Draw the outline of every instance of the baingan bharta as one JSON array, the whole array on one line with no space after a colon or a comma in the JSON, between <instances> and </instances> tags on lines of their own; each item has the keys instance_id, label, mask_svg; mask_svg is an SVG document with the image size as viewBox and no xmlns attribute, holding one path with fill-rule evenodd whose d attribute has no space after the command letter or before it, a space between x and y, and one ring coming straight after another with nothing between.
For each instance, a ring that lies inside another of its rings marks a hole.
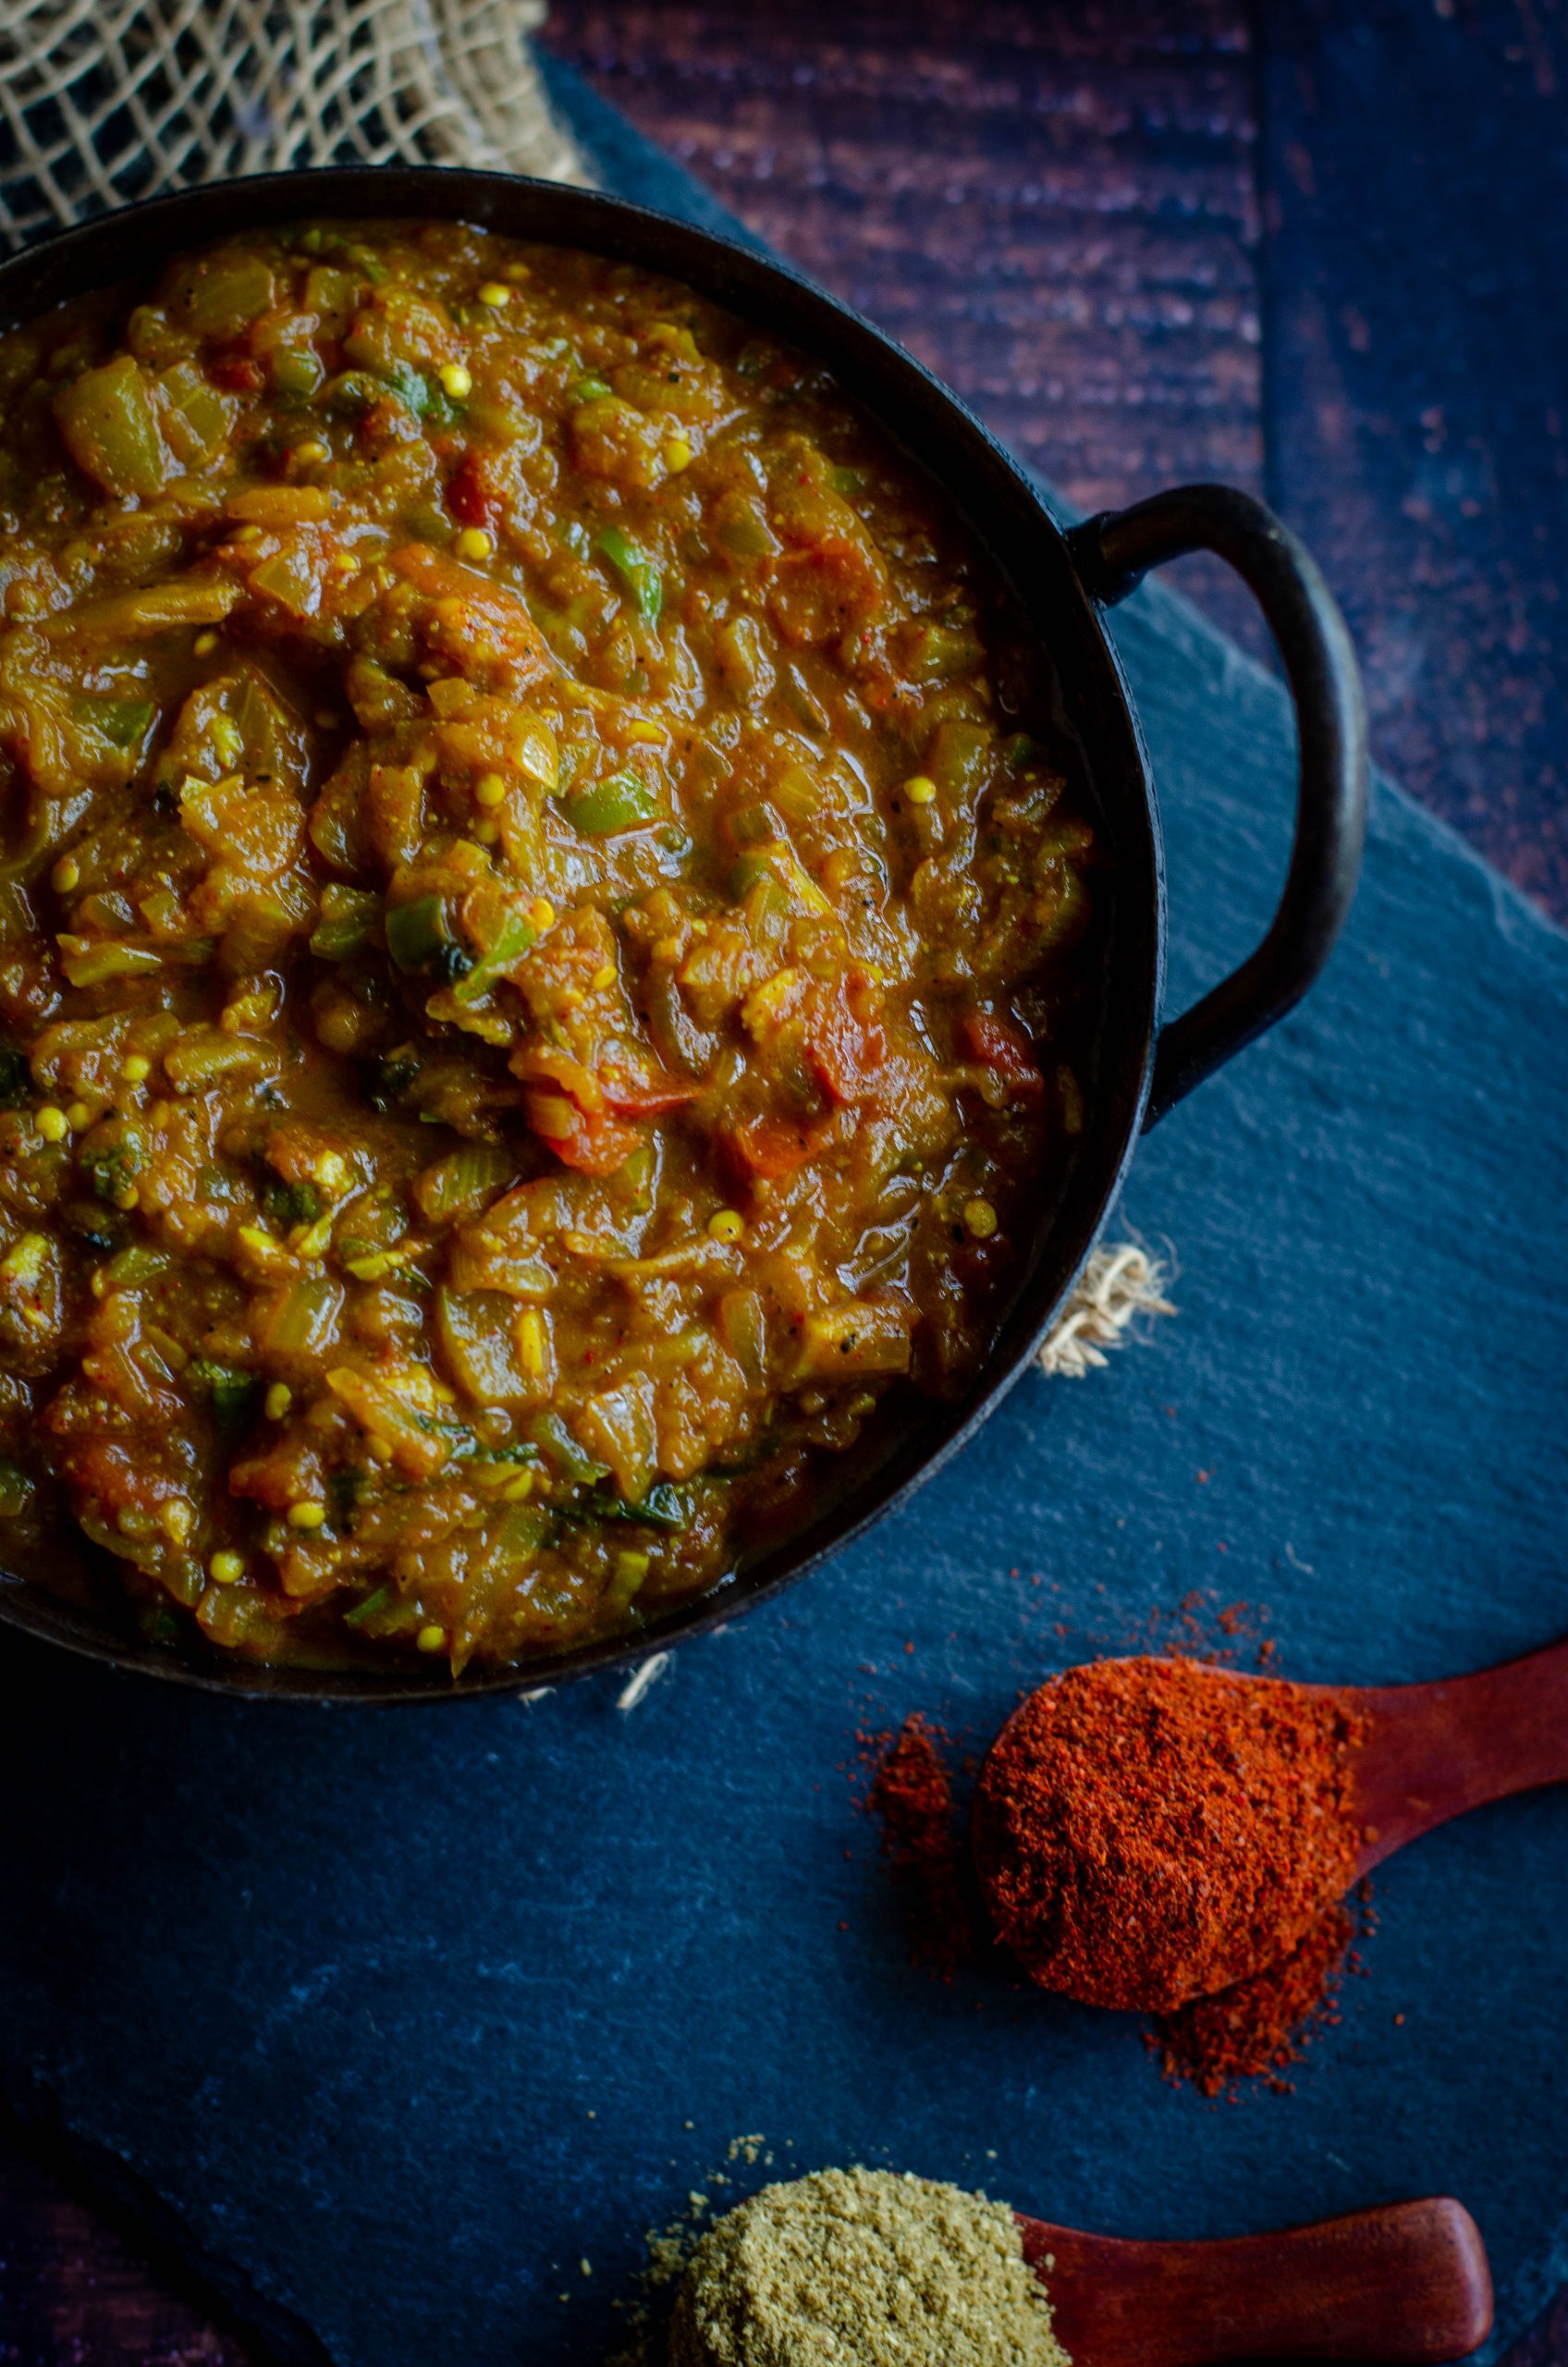
<instances>
[{"instance_id":1,"label":"baingan bharta","mask_svg":"<svg viewBox=\"0 0 1568 2367\"><path fill-rule=\"evenodd\" d=\"M442 224L316 225L236 239L0 340L0 1564L114 1574L154 1637L188 1632L254 1659L508 1661L621 1629L723 1576L753 1538L789 1530L829 1452L851 1445L888 1390L952 1391L983 1353L1024 1225L1081 1130L1093 844L1068 745L1051 731L992 583L937 494L816 364L680 286L621 264Z\"/></svg>"}]
</instances>

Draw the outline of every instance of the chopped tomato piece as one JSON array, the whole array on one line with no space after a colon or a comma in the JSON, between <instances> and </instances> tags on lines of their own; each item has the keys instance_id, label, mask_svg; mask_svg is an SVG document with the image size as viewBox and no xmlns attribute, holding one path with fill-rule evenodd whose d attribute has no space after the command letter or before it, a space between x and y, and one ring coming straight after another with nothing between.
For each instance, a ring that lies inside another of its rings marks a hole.
<instances>
[{"instance_id":1,"label":"chopped tomato piece","mask_svg":"<svg viewBox=\"0 0 1568 2367\"><path fill-rule=\"evenodd\" d=\"M448 513L461 525L493 530L500 513L500 506L484 483L482 457L472 449L467 451L446 486L446 504Z\"/></svg>"},{"instance_id":2,"label":"chopped tomato piece","mask_svg":"<svg viewBox=\"0 0 1568 2367\"><path fill-rule=\"evenodd\" d=\"M588 1175L606 1175L615 1172L643 1142L642 1133L604 1111L586 1113L564 1095L534 1091L527 1096L528 1122L564 1164Z\"/></svg>"},{"instance_id":3,"label":"chopped tomato piece","mask_svg":"<svg viewBox=\"0 0 1568 2367\"><path fill-rule=\"evenodd\" d=\"M260 363L248 353L232 351L215 356L208 364L208 374L214 383L226 389L242 393L258 391L265 383L264 373Z\"/></svg>"},{"instance_id":4,"label":"chopped tomato piece","mask_svg":"<svg viewBox=\"0 0 1568 2367\"><path fill-rule=\"evenodd\" d=\"M961 1047L971 1059L990 1069L1021 1096L1033 1097L1041 1094L1045 1084L1027 1035L1016 1023L986 1012L970 1012L959 1019L957 1032Z\"/></svg>"},{"instance_id":5,"label":"chopped tomato piece","mask_svg":"<svg viewBox=\"0 0 1568 2367\"><path fill-rule=\"evenodd\" d=\"M391 552L387 562L393 572L423 595L427 605L417 620L431 655L472 681L497 676L493 687L514 693L545 678L554 668L549 650L521 598L508 587L424 546L409 543Z\"/></svg>"},{"instance_id":6,"label":"chopped tomato piece","mask_svg":"<svg viewBox=\"0 0 1568 2367\"><path fill-rule=\"evenodd\" d=\"M779 1179L795 1171L814 1156L818 1147L816 1128L808 1122L763 1117L733 1130L729 1137L744 1172L764 1179Z\"/></svg>"},{"instance_id":7,"label":"chopped tomato piece","mask_svg":"<svg viewBox=\"0 0 1568 2367\"><path fill-rule=\"evenodd\" d=\"M814 999L815 1006L805 1046L809 1061L825 1092L835 1101L847 1105L863 1098L886 1054L885 1035L872 1000L869 980L855 973L837 993L831 986L819 986Z\"/></svg>"},{"instance_id":8,"label":"chopped tomato piece","mask_svg":"<svg viewBox=\"0 0 1568 2367\"><path fill-rule=\"evenodd\" d=\"M659 1115L684 1106L698 1097L702 1086L662 1072L643 1078L613 1069L600 1072L599 1081L606 1105L619 1116L631 1118Z\"/></svg>"}]
</instances>

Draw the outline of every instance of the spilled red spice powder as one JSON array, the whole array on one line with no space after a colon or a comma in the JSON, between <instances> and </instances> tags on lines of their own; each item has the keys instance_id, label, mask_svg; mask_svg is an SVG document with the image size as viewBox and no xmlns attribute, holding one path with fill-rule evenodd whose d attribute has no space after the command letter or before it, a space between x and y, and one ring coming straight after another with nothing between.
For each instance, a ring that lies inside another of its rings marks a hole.
<instances>
[{"instance_id":1,"label":"spilled red spice powder","mask_svg":"<svg viewBox=\"0 0 1568 2367\"><path fill-rule=\"evenodd\" d=\"M914 1713L884 1748L865 1804L881 1822L883 1849L905 1885L913 1956L949 1977L973 1951L973 1920L962 1878L962 1854L956 1830L952 1787L935 1729Z\"/></svg>"},{"instance_id":2,"label":"spilled red spice powder","mask_svg":"<svg viewBox=\"0 0 1568 2367\"><path fill-rule=\"evenodd\" d=\"M998 1933L1041 1984L1090 2004L1170 2014L1292 1954L1351 1884L1360 1834L1354 1817L1352 1766L1366 1723L1331 1694L1279 1681L1245 1680L1189 1662L1146 1658L1074 1668L1033 1693L999 1735L982 1771L974 1814L974 1861Z\"/></svg>"},{"instance_id":3,"label":"spilled red spice powder","mask_svg":"<svg viewBox=\"0 0 1568 2367\"><path fill-rule=\"evenodd\" d=\"M1158 2054L1164 2074L1175 2083L1189 2082L1209 2098L1231 2092L1243 2081L1259 2080L1279 2093L1292 2091L1286 2071L1301 2060L1315 2026L1336 2018L1334 1998L1355 1927L1350 1912L1338 1903L1317 1920L1286 1959L1216 1994L1197 1998L1174 2012L1158 2017L1145 2042Z\"/></svg>"}]
</instances>

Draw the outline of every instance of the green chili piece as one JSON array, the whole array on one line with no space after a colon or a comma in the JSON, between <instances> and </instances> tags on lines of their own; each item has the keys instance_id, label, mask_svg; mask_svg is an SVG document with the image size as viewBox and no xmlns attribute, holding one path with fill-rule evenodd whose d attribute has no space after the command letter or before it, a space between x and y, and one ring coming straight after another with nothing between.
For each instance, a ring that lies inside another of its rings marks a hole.
<instances>
[{"instance_id":1,"label":"green chili piece","mask_svg":"<svg viewBox=\"0 0 1568 2367\"><path fill-rule=\"evenodd\" d=\"M589 1501L589 1509L599 1518L641 1523L673 1531L686 1527L692 1516L692 1507L689 1494L671 1481L659 1481L650 1488L641 1501L629 1502L606 1489L595 1488Z\"/></svg>"},{"instance_id":2,"label":"green chili piece","mask_svg":"<svg viewBox=\"0 0 1568 2367\"><path fill-rule=\"evenodd\" d=\"M430 383L421 372L406 362L396 360L383 365L381 373L390 391L414 416L423 418L432 407L433 390Z\"/></svg>"},{"instance_id":3,"label":"green chili piece","mask_svg":"<svg viewBox=\"0 0 1568 2367\"><path fill-rule=\"evenodd\" d=\"M600 779L567 799L565 812L575 828L587 836L605 837L631 829L656 819L660 809L655 787L641 774L629 768Z\"/></svg>"},{"instance_id":4,"label":"green chili piece","mask_svg":"<svg viewBox=\"0 0 1568 2367\"><path fill-rule=\"evenodd\" d=\"M568 1478L581 1484L589 1485L608 1477L607 1466L595 1459L582 1448L561 1417L552 1411L545 1411L535 1416L530 1427L532 1439L553 1455Z\"/></svg>"},{"instance_id":5,"label":"green chili piece","mask_svg":"<svg viewBox=\"0 0 1568 2367\"><path fill-rule=\"evenodd\" d=\"M589 375L578 379L568 390L568 401L577 407L610 396L614 391L608 382L599 377Z\"/></svg>"},{"instance_id":6,"label":"green chili piece","mask_svg":"<svg viewBox=\"0 0 1568 2367\"><path fill-rule=\"evenodd\" d=\"M786 837L785 827L775 808L764 800L737 808L729 816L729 829L738 846L744 847L773 844Z\"/></svg>"},{"instance_id":7,"label":"green chili piece","mask_svg":"<svg viewBox=\"0 0 1568 2367\"><path fill-rule=\"evenodd\" d=\"M320 958L341 962L361 950L370 939L381 912L381 901L374 892L331 882L322 891L319 924L310 938L310 950Z\"/></svg>"},{"instance_id":8,"label":"green chili piece","mask_svg":"<svg viewBox=\"0 0 1568 2367\"><path fill-rule=\"evenodd\" d=\"M385 927L387 949L398 969L412 973L434 965L454 943L445 900L435 894L387 910Z\"/></svg>"},{"instance_id":9,"label":"green chili piece","mask_svg":"<svg viewBox=\"0 0 1568 2367\"><path fill-rule=\"evenodd\" d=\"M662 572L650 555L613 524L604 529L597 537L596 547L611 563L631 593L640 613L650 623L657 623L662 608L664 593Z\"/></svg>"},{"instance_id":10,"label":"green chili piece","mask_svg":"<svg viewBox=\"0 0 1568 2367\"><path fill-rule=\"evenodd\" d=\"M281 396L306 400L315 395L325 382L327 372L313 346L305 345L298 348L279 347L271 355L271 375L274 386Z\"/></svg>"},{"instance_id":11,"label":"green chili piece","mask_svg":"<svg viewBox=\"0 0 1568 2367\"><path fill-rule=\"evenodd\" d=\"M742 901L749 891L760 883L770 881L777 885L776 874L768 854L763 852L749 851L737 858L729 872L727 884L730 898L737 902Z\"/></svg>"},{"instance_id":12,"label":"green chili piece","mask_svg":"<svg viewBox=\"0 0 1568 2367\"><path fill-rule=\"evenodd\" d=\"M133 1288L152 1280L167 1269L170 1261L165 1254L137 1245L132 1245L116 1252L103 1269L105 1288L110 1291Z\"/></svg>"},{"instance_id":13,"label":"green chili piece","mask_svg":"<svg viewBox=\"0 0 1568 2367\"><path fill-rule=\"evenodd\" d=\"M508 914L493 943L482 952L467 974L453 987L454 1000L465 1004L474 1001L490 988L495 980L535 943L536 931L517 914Z\"/></svg>"},{"instance_id":14,"label":"green chili piece","mask_svg":"<svg viewBox=\"0 0 1568 2367\"><path fill-rule=\"evenodd\" d=\"M0 1047L0 1110L14 1110L27 1105L31 1096L31 1072L26 1058L18 1050L9 1047Z\"/></svg>"},{"instance_id":15,"label":"green chili piece","mask_svg":"<svg viewBox=\"0 0 1568 2367\"><path fill-rule=\"evenodd\" d=\"M214 1419L220 1429L233 1432L248 1428L253 1417L262 1384L256 1375L245 1369L205 1357L191 1358L185 1370L193 1381L206 1392Z\"/></svg>"},{"instance_id":16,"label":"green chili piece","mask_svg":"<svg viewBox=\"0 0 1568 2367\"><path fill-rule=\"evenodd\" d=\"M315 1222L324 1212L325 1204L319 1189L309 1181L291 1185L280 1180L267 1184L263 1194L263 1205L265 1212L280 1224L288 1229Z\"/></svg>"},{"instance_id":17,"label":"green chili piece","mask_svg":"<svg viewBox=\"0 0 1568 2367\"><path fill-rule=\"evenodd\" d=\"M9 1519L18 1517L26 1510L33 1491L33 1483L16 1463L8 1459L0 1459L0 1518Z\"/></svg>"},{"instance_id":18,"label":"green chili piece","mask_svg":"<svg viewBox=\"0 0 1568 2367\"><path fill-rule=\"evenodd\" d=\"M86 696L75 703L77 711L114 745L125 750L139 749L146 738L156 713L154 703L144 699L120 699Z\"/></svg>"}]
</instances>

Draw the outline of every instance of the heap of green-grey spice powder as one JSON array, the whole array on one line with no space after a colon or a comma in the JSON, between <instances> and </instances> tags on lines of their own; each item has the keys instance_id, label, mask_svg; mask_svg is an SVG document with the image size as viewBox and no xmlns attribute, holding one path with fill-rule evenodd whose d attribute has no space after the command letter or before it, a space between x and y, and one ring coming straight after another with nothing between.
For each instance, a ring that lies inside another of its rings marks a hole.
<instances>
[{"instance_id":1,"label":"heap of green-grey spice powder","mask_svg":"<svg viewBox=\"0 0 1568 2367\"><path fill-rule=\"evenodd\" d=\"M1055 2336L1046 2289L1023 2259L1018 2225L1006 2205L911 2175L858 2169L824 2171L765 2189L716 2224L697 2245L678 2290L669 2329L669 2367L1070 2367Z\"/></svg>"}]
</instances>

